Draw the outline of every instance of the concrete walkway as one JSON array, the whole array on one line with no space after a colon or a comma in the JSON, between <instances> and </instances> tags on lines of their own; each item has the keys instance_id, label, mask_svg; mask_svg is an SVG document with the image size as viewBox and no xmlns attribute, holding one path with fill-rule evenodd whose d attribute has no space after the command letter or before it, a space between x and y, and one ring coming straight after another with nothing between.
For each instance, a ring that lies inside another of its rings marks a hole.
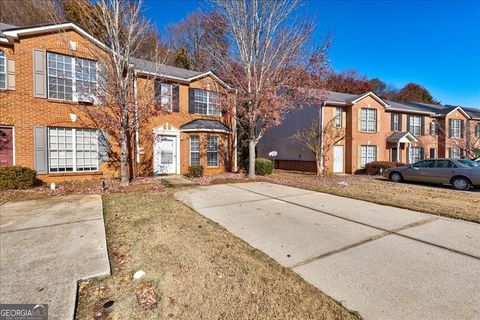
<instances>
[{"instance_id":1,"label":"concrete walkway","mask_svg":"<svg viewBox=\"0 0 480 320\"><path fill-rule=\"evenodd\" d=\"M73 319L78 280L110 274L104 227L101 196L96 195L70 196L18 202L8 202L0 206L0 303L18 303L41 304L45 303L49 305L49 319Z\"/></svg>"},{"instance_id":2,"label":"concrete walkway","mask_svg":"<svg viewBox=\"0 0 480 320\"><path fill-rule=\"evenodd\" d=\"M350 309L358 311L365 319L458 319L480 319L480 225L336 196L267 183L244 183L240 184L218 185L188 189L177 193L177 198L208 218L218 223L257 249L261 250L284 266L292 269L306 280Z\"/></svg>"}]
</instances>

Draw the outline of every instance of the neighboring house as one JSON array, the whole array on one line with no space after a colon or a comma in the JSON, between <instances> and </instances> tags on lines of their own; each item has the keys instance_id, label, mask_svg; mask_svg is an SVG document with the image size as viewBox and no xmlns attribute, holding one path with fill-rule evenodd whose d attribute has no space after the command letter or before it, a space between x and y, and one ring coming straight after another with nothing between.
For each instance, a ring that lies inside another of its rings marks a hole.
<instances>
[{"instance_id":1,"label":"neighboring house","mask_svg":"<svg viewBox=\"0 0 480 320\"><path fill-rule=\"evenodd\" d=\"M112 136L116 133L110 128L99 128L84 110L97 107L88 88L95 87L99 70L98 62L92 52L102 52L106 47L88 33L72 23L32 26L19 28L0 23L0 166L19 165L36 169L39 178L45 181L99 177L118 177L118 162L110 155L119 149ZM135 170L140 174L186 174L190 165L203 165L207 174L229 171L235 168L235 134L233 117L224 115L217 107L218 95L229 93L232 89L212 72L198 72L162 65L160 75L151 62L135 58L133 62L137 76L138 88L149 88L158 98L160 105L167 104L169 110L152 118L141 127L136 145L137 153ZM75 65L82 65L82 73L75 69Z\"/></svg>"},{"instance_id":2,"label":"neighboring house","mask_svg":"<svg viewBox=\"0 0 480 320\"><path fill-rule=\"evenodd\" d=\"M358 170L364 168L365 164L374 161L393 161L407 163L412 163L425 158L443 157L464 158L469 150L480 149L480 110L455 106L442 106L411 102L401 103L383 100L371 92L360 95L347 94L328 91L324 102L319 106L296 109L286 115L281 125L271 128L258 144L258 156L267 157L269 152L274 150L279 153L275 158L277 168L304 171L315 171L314 155L300 143L291 138L297 131L310 127L313 119L319 119L325 129L325 133L320 142L324 151L324 170L328 173L353 173ZM338 136L334 130L339 130L343 133L336 143L332 143L331 136Z\"/></svg>"}]
</instances>

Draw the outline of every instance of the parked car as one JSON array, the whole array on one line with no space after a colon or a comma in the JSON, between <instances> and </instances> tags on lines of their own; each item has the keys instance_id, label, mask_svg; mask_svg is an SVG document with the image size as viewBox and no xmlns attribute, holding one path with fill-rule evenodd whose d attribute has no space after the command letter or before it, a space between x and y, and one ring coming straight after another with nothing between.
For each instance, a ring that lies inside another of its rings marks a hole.
<instances>
[{"instance_id":1,"label":"parked car","mask_svg":"<svg viewBox=\"0 0 480 320\"><path fill-rule=\"evenodd\" d=\"M407 166L398 167L389 169L384 172L384 176L395 182L408 181L451 185L458 190L468 190L474 186L480 186L480 167L475 167L473 161L468 160L442 158L438 159L426 159Z\"/></svg>"}]
</instances>

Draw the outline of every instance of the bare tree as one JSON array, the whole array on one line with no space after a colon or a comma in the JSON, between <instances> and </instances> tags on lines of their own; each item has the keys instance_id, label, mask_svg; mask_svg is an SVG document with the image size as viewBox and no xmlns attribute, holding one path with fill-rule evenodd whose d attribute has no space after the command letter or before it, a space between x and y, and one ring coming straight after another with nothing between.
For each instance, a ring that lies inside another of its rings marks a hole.
<instances>
[{"instance_id":1,"label":"bare tree","mask_svg":"<svg viewBox=\"0 0 480 320\"><path fill-rule=\"evenodd\" d=\"M472 159L474 159L479 156L480 150L480 136L475 135L475 125L471 125L468 120L463 127L460 132L460 138L452 138L448 128L447 123L444 118L442 121L435 121L435 133L438 137L438 145L444 147L448 151L449 148L456 148L460 149L464 153L461 156ZM446 154L447 158L450 155Z\"/></svg>"},{"instance_id":2,"label":"bare tree","mask_svg":"<svg viewBox=\"0 0 480 320\"><path fill-rule=\"evenodd\" d=\"M142 53L141 40L151 35L151 28L149 22L143 17L141 9L142 1L99 0L93 5L87 1L83 2L83 13L80 17L87 20L81 24L89 31L94 31L106 45L105 51L91 49L91 54L95 56L99 65L98 80L93 95L99 107L93 108L88 105L82 109L88 114L90 119L100 128L108 130L117 141L119 146L118 158L120 165L121 184L127 185L134 174L135 159L139 138L138 134L141 125L147 123L152 116L165 111L168 106L158 106L153 83L162 72L161 56L159 52L159 46L152 50L152 61L146 62L142 67L148 67L151 75L138 76L134 64L142 60L134 60Z\"/></svg>"},{"instance_id":3,"label":"bare tree","mask_svg":"<svg viewBox=\"0 0 480 320\"><path fill-rule=\"evenodd\" d=\"M319 118L315 118L309 127L298 131L290 138L302 144L310 151L314 154L316 163L317 175L324 173L325 169L323 165L323 161L326 155L333 147L337 143L345 138L345 129L335 127L335 117L323 126Z\"/></svg>"},{"instance_id":4,"label":"bare tree","mask_svg":"<svg viewBox=\"0 0 480 320\"><path fill-rule=\"evenodd\" d=\"M17 26L26 26L39 24L52 23L61 20L63 16L61 0L0 0L0 22L10 24Z\"/></svg>"},{"instance_id":5,"label":"bare tree","mask_svg":"<svg viewBox=\"0 0 480 320\"><path fill-rule=\"evenodd\" d=\"M249 177L255 178L255 147L269 127L280 123L285 112L297 106L312 105L320 101L324 94L324 90L310 90L313 88L322 89L319 77L326 69L326 52L327 43L318 48L311 45L311 35L315 24L307 19L296 16L297 9L302 5L299 0L279 0L275 1L261 0L212 0L216 10L225 22L226 30L233 48L233 59L213 55L221 66L222 77L237 89L237 98L236 115L239 125L243 126L248 133L249 149Z\"/></svg>"}]
</instances>

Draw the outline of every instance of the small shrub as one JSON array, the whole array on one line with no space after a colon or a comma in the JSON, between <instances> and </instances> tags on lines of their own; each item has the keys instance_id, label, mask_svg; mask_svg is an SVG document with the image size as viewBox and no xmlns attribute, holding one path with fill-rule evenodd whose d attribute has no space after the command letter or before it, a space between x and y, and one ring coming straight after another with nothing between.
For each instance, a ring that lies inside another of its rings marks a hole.
<instances>
[{"instance_id":1,"label":"small shrub","mask_svg":"<svg viewBox=\"0 0 480 320\"><path fill-rule=\"evenodd\" d=\"M255 161L255 173L262 176L269 175L273 172L273 165L271 160L263 158L257 158Z\"/></svg>"},{"instance_id":2,"label":"small shrub","mask_svg":"<svg viewBox=\"0 0 480 320\"><path fill-rule=\"evenodd\" d=\"M372 175L377 175L381 174L381 170L384 171L387 169L402 166L406 165L405 164L397 162L383 161L373 161L375 162L367 163L365 166L365 170L367 174Z\"/></svg>"},{"instance_id":3,"label":"small shrub","mask_svg":"<svg viewBox=\"0 0 480 320\"><path fill-rule=\"evenodd\" d=\"M24 167L16 166L9 167L0 167L0 190L19 189L25 189L33 187L36 183L36 171L32 169Z\"/></svg>"},{"instance_id":4,"label":"small shrub","mask_svg":"<svg viewBox=\"0 0 480 320\"><path fill-rule=\"evenodd\" d=\"M200 165L193 165L189 167L189 169L188 176L194 178L202 177L204 174L204 167Z\"/></svg>"}]
</instances>

